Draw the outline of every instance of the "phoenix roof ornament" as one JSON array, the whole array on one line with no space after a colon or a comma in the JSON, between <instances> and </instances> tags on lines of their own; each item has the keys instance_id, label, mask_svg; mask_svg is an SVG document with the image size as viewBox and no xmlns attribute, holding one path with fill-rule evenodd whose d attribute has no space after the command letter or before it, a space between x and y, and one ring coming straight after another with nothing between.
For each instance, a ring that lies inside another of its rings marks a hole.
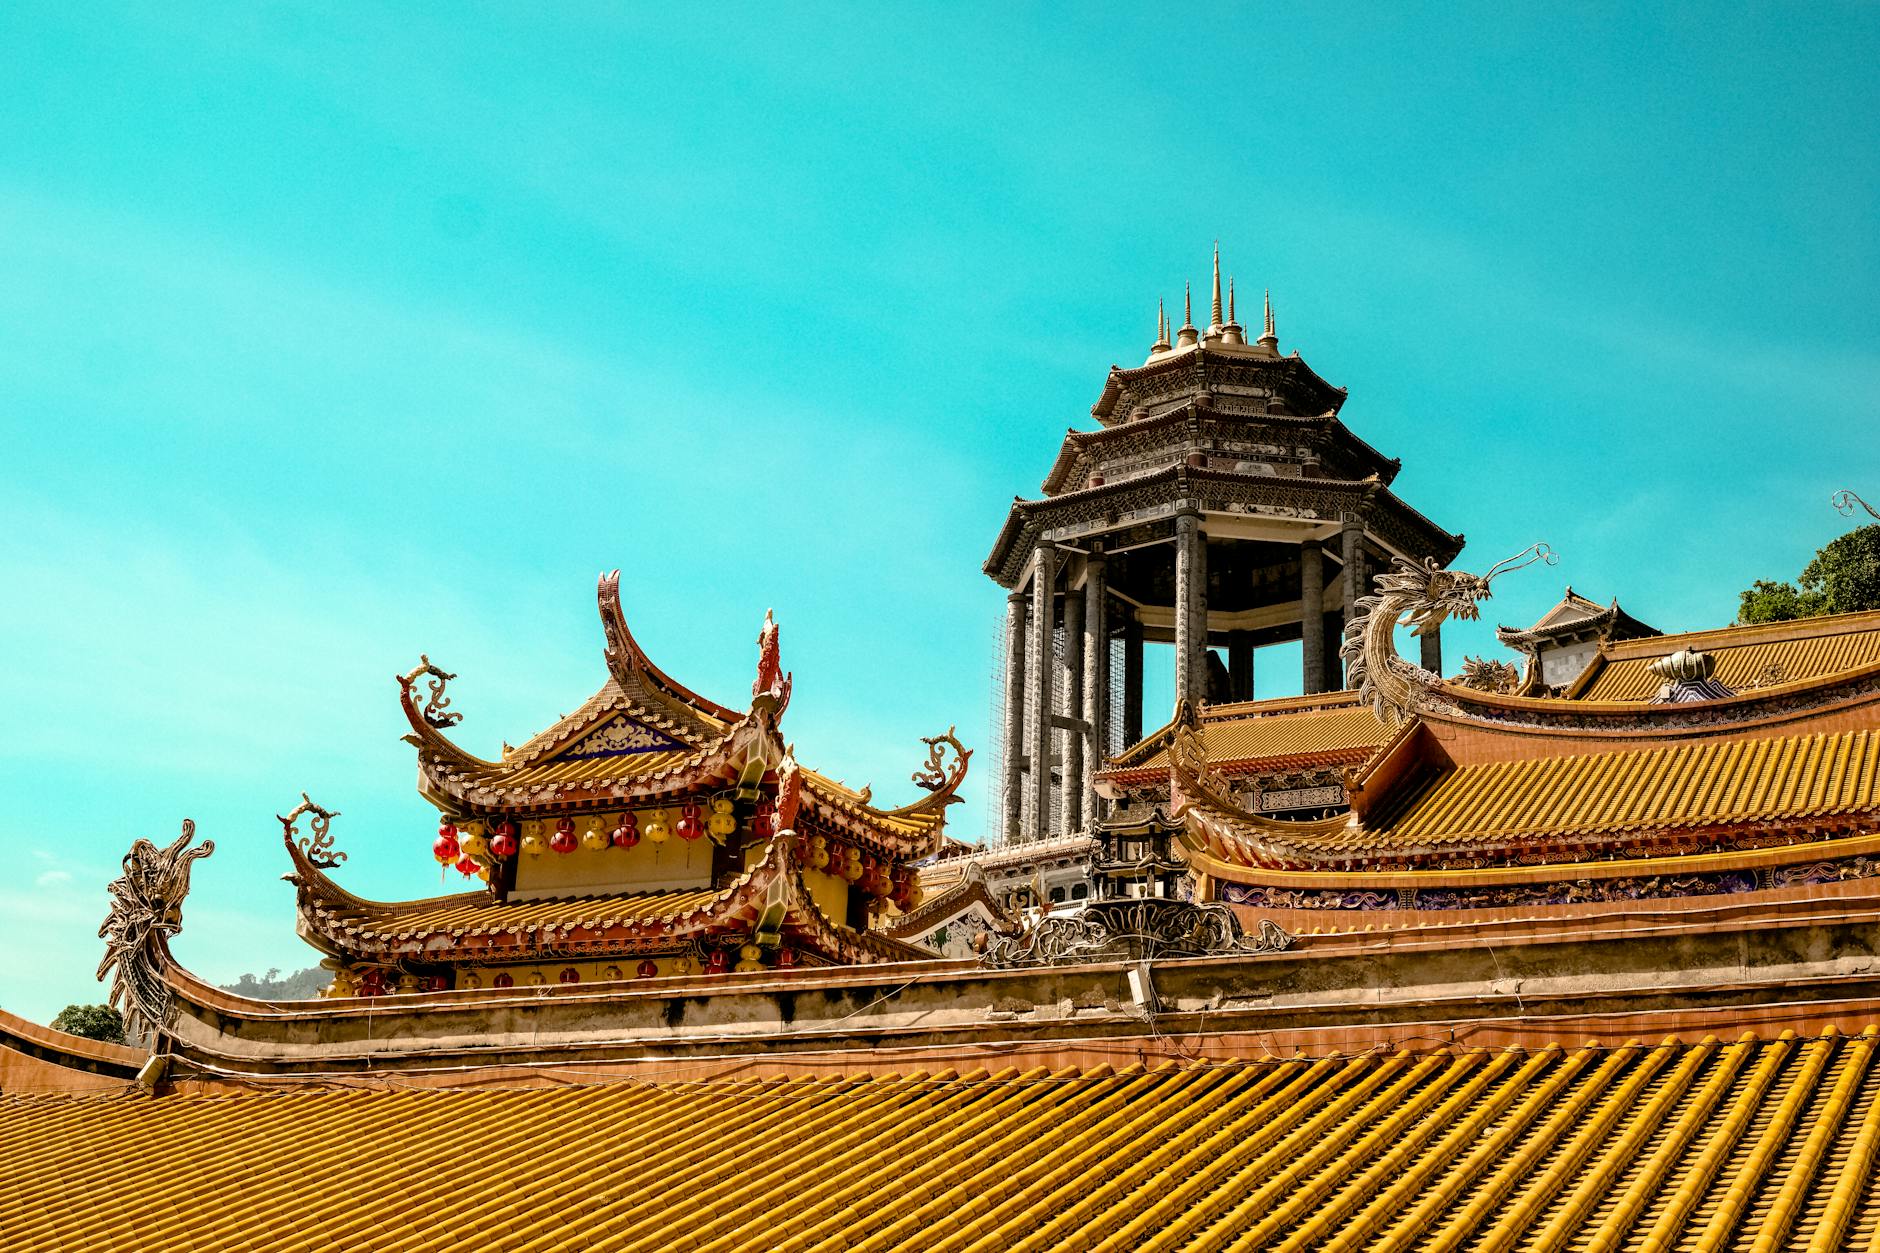
<instances>
[{"instance_id":1,"label":"phoenix roof ornament","mask_svg":"<svg viewBox=\"0 0 1880 1253\"><path fill-rule=\"evenodd\" d=\"M1396 651L1394 632L1398 626L1409 626L1418 637L1434 632L1449 618L1467 621L1479 617L1478 603L1490 597L1490 582L1500 575L1539 562L1556 565L1558 558L1546 543L1535 543L1480 575L1443 569L1431 558L1418 562L1399 557L1393 559L1393 568L1377 577L1375 594L1360 598L1347 625L1340 655L1347 663L1348 679L1358 688L1360 695L1386 723L1402 722L1415 708L1418 689L1441 682L1442 678L1404 660Z\"/></svg>"},{"instance_id":2,"label":"phoenix roof ornament","mask_svg":"<svg viewBox=\"0 0 1880 1253\"><path fill-rule=\"evenodd\" d=\"M1844 516L1853 516L1857 506L1879 521L1880 513L1858 494L1850 489L1843 489L1835 494L1830 501L1831 506Z\"/></svg>"},{"instance_id":3,"label":"phoenix roof ornament","mask_svg":"<svg viewBox=\"0 0 1880 1253\"><path fill-rule=\"evenodd\" d=\"M420 713L425 723L436 729L448 728L462 721L463 714L447 711L451 701L446 695L446 684L457 677L454 673L446 672L429 662L428 655L421 654L419 666L399 677L400 688L410 702L419 676L430 676L427 684L429 696Z\"/></svg>"},{"instance_id":4,"label":"phoenix roof ornament","mask_svg":"<svg viewBox=\"0 0 1880 1253\"><path fill-rule=\"evenodd\" d=\"M345 853L334 851L334 838L328 833L331 820L339 815L338 811L331 811L311 801L308 793L302 792L302 802L286 815L276 815L284 829L284 838L291 847L295 846L298 833L296 822L304 814L311 814L311 836L298 838L298 847L312 865L323 870L334 869L348 858Z\"/></svg>"},{"instance_id":5,"label":"phoenix roof ornament","mask_svg":"<svg viewBox=\"0 0 1880 1253\"><path fill-rule=\"evenodd\" d=\"M956 727L950 726L947 732L933 737L922 737L922 742L929 747L928 757L922 767L913 773L911 781L926 791L952 794L963 779L972 752L964 747L955 735ZM951 750L951 762L947 762L947 752ZM960 799L954 795L948 803Z\"/></svg>"},{"instance_id":6,"label":"phoenix roof ornament","mask_svg":"<svg viewBox=\"0 0 1880 1253\"><path fill-rule=\"evenodd\" d=\"M108 886L112 908L97 934L106 941L106 953L97 970L97 979L114 974L107 1002L122 1014L128 1032L155 1035L167 1022L172 999L162 973L168 958L167 940L181 930L181 904L188 891L191 863L214 852L213 840L189 847L196 831L193 820L185 818L178 838L162 850L146 839L138 839L123 859L123 874Z\"/></svg>"}]
</instances>

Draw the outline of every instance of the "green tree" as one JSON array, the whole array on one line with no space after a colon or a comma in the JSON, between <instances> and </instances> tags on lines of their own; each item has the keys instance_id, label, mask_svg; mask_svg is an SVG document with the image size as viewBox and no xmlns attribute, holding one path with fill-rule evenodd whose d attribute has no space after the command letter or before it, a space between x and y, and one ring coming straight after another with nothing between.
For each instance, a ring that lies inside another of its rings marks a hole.
<instances>
[{"instance_id":1,"label":"green tree","mask_svg":"<svg viewBox=\"0 0 1880 1253\"><path fill-rule=\"evenodd\" d=\"M1820 549L1794 584L1759 580L1741 594L1738 621L1745 624L1778 621L1880 608L1880 525L1868 525L1844 534Z\"/></svg>"},{"instance_id":2,"label":"green tree","mask_svg":"<svg viewBox=\"0 0 1880 1253\"><path fill-rule=\"evenodd\" d=\"M118 1011L107 1005L69 1004L51 1022L52 1029L91 1039L121 1044L126 1042L124 1025Z\"/></svg>"}]
</instances>

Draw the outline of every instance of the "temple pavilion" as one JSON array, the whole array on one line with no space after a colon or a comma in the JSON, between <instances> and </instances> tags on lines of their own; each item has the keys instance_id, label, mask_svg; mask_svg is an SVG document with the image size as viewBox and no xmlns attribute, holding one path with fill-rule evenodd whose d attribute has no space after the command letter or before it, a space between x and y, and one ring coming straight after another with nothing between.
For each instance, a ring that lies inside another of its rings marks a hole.
<instances>
[{"instance_id":1,"label":"temple pavilion","mask_svg":"<svg viewBox=\"0 0 1880 1253\"><path fill-rule=\"evenodd\" d=\"M1602 1250L1880 1250L1880 611L1667 635L1585 597L1504 638L1512 652L1446 670L1432 641L1446 622L1482 615L1501 579L1537 577L1544 544L1478 572L1450 567L1459 538L1418 523L1339 425L1330 391L1274 342L1241 343L1230 290L1206 335L1187 324L1116 385L1091 457L1010 518L995 569L1019 588L1017 684L1053 675L1021 698L1019 827L1037 835L980 855L944 835L967 755L948 733L914 774L930 795L894 810L800 766L778 730L792 686L767 623L746 708L710 703L657 670L627 631L614 578L601 581L606 681L578 712L490 762L456 744L445 671L425 659L400 682L423 793L441 815L433 852L469 889L427 902L373 903L345 894L330 813L308 799L281 818L302 933L335 967L329 997L261 1002L212 987L173 956L192 874L220 872L190 823L168 846L137 839L110 887L101 972L140 1033L136 1045L86 1041L0 1013L0 1246L10 1249L737 1250ZM1089 702L1065 704L1065 649L1125 657L1131 632L1169 631L1190 651L1172 718L1118 746ZM1322 638L1323 682L1276 701L1203 676L1237 631ZM1292 515L1265 491L1285 476L1207 464L1257 430L1268 463L1299 467ZM1181 588L1159 592L1142 568L1173 556ZM1043 826L1052 773L1070 831ZM1159 466L1172 437L1203 463ZM1143 494L1111 498L1129 463Z\"/></svg>"},{"instance_id":2,"label":"temple pavilion","mask_svg":"<svg viewBox=\"0 0 1880 1253\"><path fill-rule=\"evenodd\" d=\"M335 974L329 996L375 996L391 991L566 984L778 966L879 962L927 955L881 932L883 911L920 903L912 863L936 852L969 755L949 733L929 740L925 798L894 810L876 807L867 795L797 765L778 728L790 700L791 678L781 670L778 627L765 621L750 705L741 712L705 699L667 676L645 655L625 623L616 571L598 584L607 678L595 694L554 725L488 762L462 749L446 733L462 716L449 709L448 674L425 658L399 681L422 793L441 813L432 855L473 882L467 893L393 903L360 900L334 881L329 814L308 801L282 820L302 936L325 954ZM313 836L298 835L301 815L310 813Z\"/></svg>"}]
</instances>

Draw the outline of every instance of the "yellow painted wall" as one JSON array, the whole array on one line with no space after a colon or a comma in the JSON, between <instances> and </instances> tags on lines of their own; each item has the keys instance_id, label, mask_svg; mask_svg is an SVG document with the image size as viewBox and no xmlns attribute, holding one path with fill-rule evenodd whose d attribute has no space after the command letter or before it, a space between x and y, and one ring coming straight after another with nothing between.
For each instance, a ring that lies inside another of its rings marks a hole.
<instances>
[{"instance_id":1,"label":"yellow painted wall","mask_svg":"<svg viewBox=\"0 0 1880 1253\"><path fill-rule=\"evenodd\" d=\"M821 871L805 867L801 875L813 901L826 917L837 924L846 924L849 894L852 886L840 877Z\"/></svg>"},{"instance_id":2,"label":"yellow painted wall","mask_svg":"<svg viewBox=\"0 0 1880 1253\"><path fill-rule=\"evenodd\" d=\"M655 845L643 836L637 846L626 849L611 847L597 851L581 847L563 855L550 850L537 854L519 852L515 884L509 899L518 900L628 892L704 889L710 886L713 844L708 836L690 842L674 837ZM605 815L598 821L602 832L610 831L617 820ZM577 836L595 824L593 819L577 819ZM544 839L555 830L552 823L541 828Z\"/></svg>"}]
</instances>

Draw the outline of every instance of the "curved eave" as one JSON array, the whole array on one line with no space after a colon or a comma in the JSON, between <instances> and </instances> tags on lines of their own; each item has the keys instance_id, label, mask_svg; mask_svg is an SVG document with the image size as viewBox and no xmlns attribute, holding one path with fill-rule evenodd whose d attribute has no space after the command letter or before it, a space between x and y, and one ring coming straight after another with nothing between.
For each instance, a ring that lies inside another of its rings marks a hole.
<instances>
[{"instance_id":1,"label":"curved eave","mask_svg":"<svg viewBox=\"0 0 1880 1253\"><path fill-rule=\"evenodd\" d=\"M1217 362L1224 365L1261 364L1302 375L1297 381L1322 391L1331 411L1336 413L1348 398L1348 390L1330 384L1320 376L1298 355L1268 355L1251 351L1225 352L1198 345L1173 351L1137 367L1112 366L1099 399L1092 407L1092 416L1107 424L1125 385L1171 373L1205 373L1207 366Z\"/></svg>"},{"instance_id":2,"label":"curved eave","mask_svg":"<svg viewBox=\"0 0 1880 1253\"><path fill-rule=\"evenodd\" d=\"M657 770L590 777L565 781L539 780L518 784L509 780L527 777L518 762L486 763L471 771L447 760L420 753L420 789L435 805L480 817L534 810L569 812L586 808L669 803L676 798L722 787L739 779L750 768L773 769L782 761L785 746L769 717L756 713L744 717L720 737L677 762Z\"/></svg>"},{"instance_id":3,"label":"curved eave","mask_svg":"<svg viewBox=\"0 0 1880 1253\"><path fill-rule=\"evenodd\" d=\"M1425 721L1466 724L1512 737L1540 735L1632 740L1712 736L1733 731L1750 731L1822 716L1880 701L1880 666L1879 662L1837 673L1779 684L1717 700L1674 704L1652 704L1647 702L1567 700L1488 693L1445 680L1431 690L1456 707L1454 712L1439 705L1417 711Z\"/></svg>"},{"instance_id":4,"label":"curved eave","mask_svg":"<svg viewBox=\"0 0 1880 1253\"><path fill-rule=\"evenodd\" d=\"M558 957L600 956L616 952L684 944L699 937L746 934L764 908L773 885L782 879L786 908L783 931L808 942L811 952L848 963L882 959L883 950L860 933L826 919L805 889L789 836L775 838L761 859L702 904L670 913L624 919L603 915L607 898L596 898L596 916L562 921L419 929L398 927L399 918L476 901L482 894L472 893L387 904L352 898L319 874L322 890L301 892L300 913L303 937L323 951L346 960L380 963L517 962L551 954Z\"/></svg>"},{"instance_id":5,"label":"curved eave","mask_svg":"<svg viewBox=\"0 0 1880 1253\"><path fill-rule=\"evenodd\" d=\"M1356 867L1307 859L1264 863L1241 859L1198 840L1177 839L1184 860L1211 878L1244 885L1319 890L1394 890L1402 888L1474 888L1580 880L1685 875L1778 868L1817 861L1880 855L1880 833L1853 832L1835 836L1799 836L1769 847L1721 852L1698 850L1641 856L1578 858L1573 847L1558 849L1562 855L1529 863L1446 869L1409 863Z\"/></svg>"},{"instance_id":6,"label":"curved eave","mask_svg":"<svg viewBox=\"0 0 1880 1253\"><path fill-rule=\"evenodd\" d=\"M1040 488L1047 498L1064 492L1066 475L1088 451L1169 428L1183 428L1193 422L1238 423L1284 428L1303 428L1325 432L1345 442L1345 451L1388 485L1401 470L1401 460L1387 457L1354 433L1332 412L1307 415L1276 413L1241 413L1221 406L1220 401L1204 404L1192 399L1147 417L1106 426L1094 431L1067 430L1053 464Z\"/></svg>"},{"instance_id":7,"label":"curved eave","mask_svg":"<svg viewBox=\"0 0 1880 1253\"><path fill-rule=\"evenodd\" d=\"M905 939L929 930L961 914L976 904L983 906L990 914L996 928L1002 931L1016 930L1018 924L1003 909L992 895L983 878L974 877L967 879L926 901L910 912L891 918L881 932L896 939Z\"/></svg>"},{"instance_id":8,"label":"curved eave","mask_svg":"<svg viewBox=\"0 0 1880 1253\"><path fill-rule=\"evenodd\" d=\"M610 670L622 686L631 690L633 679L637 678L652 691L690 712L721 723L736 722L744 715L703 697L674 680L656 665L636 641L627 625L620 599L618 569L600 577L597 589L597 600L607 638L606 659Z\"/></svg>"},{"instance_id":9,"label":"curved eave","mask_svg":"<svg viewBox=\"0 0 1880 1253\"><path fill-rule=\"evenodd\" d=\"M1023 567L1018 542L1036 515L1045 515L1090 501L1151 486L1169 485L1175 488L1171 498L1189 494L1192 484L1215 483L1246 487L1275 487L1297 490L1301 482L1326 493L1374 498L1395 512L1415 531L1420 531L1429 551L1443 564L1453 559L1465 544L1464 536L1448 533L1378 481L1327 479L1293 480L1221 470L1175 465L1144 475L1079 489L1032 502L1016 497L989 556L981 567L985 574L1006 587L1016 587Z\"/></svg>"}]
</instances>

